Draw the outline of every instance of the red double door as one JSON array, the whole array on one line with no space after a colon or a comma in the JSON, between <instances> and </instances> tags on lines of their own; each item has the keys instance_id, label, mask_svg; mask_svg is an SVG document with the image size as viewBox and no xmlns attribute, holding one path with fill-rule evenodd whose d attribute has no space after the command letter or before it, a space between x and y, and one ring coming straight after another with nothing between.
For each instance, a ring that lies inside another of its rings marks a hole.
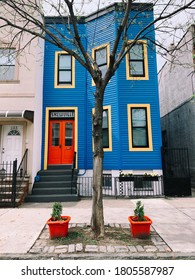
<instances>
[{"instance_id":1,"label":"red double door","mask_svg":"<svg viewBox=\"0 0 195 280\"><path fill-rule=\"evenodd\" d=\"M50 120L49 127L49 139L48 160L48 164L71 164L73 163L74 151L74 120Z\"/></svg>"}]
</instances>

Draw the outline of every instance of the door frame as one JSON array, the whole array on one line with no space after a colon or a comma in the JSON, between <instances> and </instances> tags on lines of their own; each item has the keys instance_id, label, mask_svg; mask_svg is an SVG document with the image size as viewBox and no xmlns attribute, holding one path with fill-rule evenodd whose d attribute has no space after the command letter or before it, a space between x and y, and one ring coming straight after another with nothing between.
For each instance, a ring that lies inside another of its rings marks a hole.
<instances>
[{"instance_id":1,"label":"door frame","mask_svg":"<svg viewBox=\"0 0 195 280\"><path fill-rule=\"evenodd\" d=\"M49 124L49 140L48 159L48 163L49 165L56 164L58 165L63 164L72 164L74 159L74 153L75 151L74 146L75 128L74 130L75 124L75 123L74 119L66 119L62 118L64 119L50 119ZM56 124L58 125L58 137L59 137L57 145L53 145L53 125L57 125ZM67 124L71 124L72 129L71 130L71 140L72 138L71 145L67 145ZM72 157L72 162L71 160Z\"/></svg>"},{"instance_id":2,"label":"door frame","mask_svg":"<svg viewBox=\"0 0 195 280\"><path fill-rule=\"evenodd\" d=\"M0 137L0 163L4 162L3 161L3 159L2 150L4 141L5 131L5 126L21 126L22 130L21 128L21 158L19 160L19 164L21 159L22 159L23 153L24 141L25 127L23 123L1 123L0 126L1 124Z\"/></svg>"},{"instance_id":3,"label":"door frame","mask_svg":"<svg viewBox=\"0 0 195 280\"><path fill-rule=\"evenodd\" d=\"M49 140L49 115L50 111L74 111L74 115L75 131L74 130L75 135L74 140L74 144L76 155L76 169L78 165L78 107L46 107L45 116L45 134L44 153L44 170L46 170L48 165L48 158Z\"/></svg>"}]
</instances>

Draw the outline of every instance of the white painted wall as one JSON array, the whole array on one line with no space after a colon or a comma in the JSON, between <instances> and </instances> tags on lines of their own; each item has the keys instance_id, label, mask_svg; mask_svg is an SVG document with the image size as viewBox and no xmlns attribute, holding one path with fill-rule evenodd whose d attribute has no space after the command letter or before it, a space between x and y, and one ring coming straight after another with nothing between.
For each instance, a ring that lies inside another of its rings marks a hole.
<instances>
[{"instance_id":1,"label":"white painted wall","mask_svg":"<svg viewBox=\"0 0 195 280\"><path fill-rule=\"evenodd\" d=\"M23 47L32 39L31 35L25 33L20 41L11 43L11 47L15 47L18 52L15 67L15 75L13 81L0 81L0 111L11 111L15 110L18 111L29 110L34 111L34 122L32 123L23 119L12 119L0 118L0 126L9 123L18 123L22 121L25 130L23 142L23 153L27 147L29 149L28 160L28 172L30 176L30 182L33 182L37 171L41 169L41 149L42 127L42 96L43 74L44 41L42 40L34 39L24 50ZM0 47L8 47L13 37L18 31L8 28L1 30L0 37ZM4 10L0 10L1 14ZM1 20L0 24L2 24Z\"/></svg>"},{"instance_id":2,"label":"white painted wall","mask_svg":"<svg viewBox=\"0 0 195 280\"><path fill-rule=\"evenodd\" d=\"M160 105L161 117L167 114L175 108L177 107L187 100L192 97L193 93L193 88L195 85L194 69L193 62L193 47L192 34L190 30L186 36L181 42L180 45L182 46L180 50L173 52L174 60L170 55L169 59L170 61L165 63L165 64L161 69L158 76L159 80L159 91Z\"/></svg>"}]
</instances>

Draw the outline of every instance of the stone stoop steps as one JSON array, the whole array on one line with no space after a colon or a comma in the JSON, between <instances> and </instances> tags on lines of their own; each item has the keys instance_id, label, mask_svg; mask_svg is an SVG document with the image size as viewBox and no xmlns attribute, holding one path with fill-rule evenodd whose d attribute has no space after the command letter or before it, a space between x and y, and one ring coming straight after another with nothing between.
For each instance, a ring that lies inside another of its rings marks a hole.
<instances>
[{"instance_id":1,"label":"stone stoop steps","mask_svg":"<svg viewBox=\"0 0 195 280\"><path fill-rule=\"evenodd\" d=\"M36 174L39 180L34 182L33 186L32 193L26 197L25 202L57 202L76 201L79 199L77 193L77 178L78 170L74 170L74 176L72 182L72 165L49 165L47 170L41 170Z\"/></svg>"}]
</instances>

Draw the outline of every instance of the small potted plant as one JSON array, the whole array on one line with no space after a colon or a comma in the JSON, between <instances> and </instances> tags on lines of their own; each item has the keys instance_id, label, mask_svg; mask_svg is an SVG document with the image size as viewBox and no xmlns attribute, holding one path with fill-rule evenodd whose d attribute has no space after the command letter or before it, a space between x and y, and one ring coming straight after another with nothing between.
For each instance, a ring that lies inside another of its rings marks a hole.
<instances>
[{"instance_id":1,"label":"small potted plant","mask_svg":"<svg viewBox=\"0 0 195 280\"><path fill-rule=\"evenodd\" d=\"M148 238L150 234L150 227L152 223L152 221L149 217L145 216L144 211L144 207L141 202L142 201L137 201L136 206L136 207L134 210L134 216L129 216L128 219L130 223L131 227L131 231L134 238Z\"/></svg>"},{"instance_id":2,"label":"small potted plant","mask_svg":"<svg viewBox=\"0 0 195 280\"><path fill-rule=\"evenodd\" d=\"M153 174L155 173L150 174L146 173L143 175L143 180L146 181L158 181L158 174Z\"/></svg>"},{"instance_id":3,"label":"small potted plant","mask_svg":"<svg viewBox=\"0 0 195 280\"><path fill-rule=\"evenodd\" d=\"M120 170L119 178L119 182L134 181L134 177L132 173L124 173L121 171Z\"/></svg>"},{"instance_id":4,"label":"small potted plant","mask_svg":"<svg viewBox=\"0 0 195 280\"><path fill-rule=\"evenodd\" d=\"M71 218L70 216L62 216L62 204L59 202L55 202L53 205L51 217L47 222L47 224L49 228L50 238L52 239L62 237L66 237L68 233L68 228L69 222Z\"/></svg>"}]
</instances>

